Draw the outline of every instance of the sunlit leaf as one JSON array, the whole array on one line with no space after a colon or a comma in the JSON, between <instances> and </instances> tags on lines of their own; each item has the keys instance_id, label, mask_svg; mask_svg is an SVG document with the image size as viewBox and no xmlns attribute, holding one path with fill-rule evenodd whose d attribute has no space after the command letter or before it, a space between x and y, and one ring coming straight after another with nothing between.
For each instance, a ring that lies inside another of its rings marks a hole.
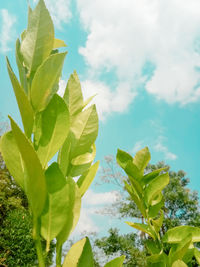
<instances>
[{"instance_id":1,"label":"sunlit leaf","mask_svg":"<svg viewBox=\"0 0 200 267\"><path fill-rule=\"evenodd\" d=\"M55 94L49 103L46 109L42 112L41 117L41 130L39 126L36 130L36 134L37 136L37 131L41 131L41 135L37 147L37 152L39 156L41 162L43 166L47 166L46 165L52 157L53 157L63 144L68 135L70 123L69 122L69 114L68 109L64 100L59 96Z\"/></svg>"},{"instance_id":2,"label":"sunlit leaf","mask_svg":"<svg viewBox=\"0 0 200 267\"><path fill-rule=\"evenodd\" d=\"M29 9L28 27L24 36L23 37L21 45L21 52L23 56L26 65L30 72L35 72L37 68L50 54L53 47L54 41L54 30L53 23L43 0L39 0L38 4L33 11Z\"/></svg>"},{"instance_id":3,"label":"sunlit leaf","mask_svg":"<svg viewBox=\"0 0 200 267\"><path fill-rule=\"evenodd\" d=\"M36 218L41 215L46 199L47 194L46 189L46 184L44 172L38 157L32 145L11 117L10 116L11 125L13 133L13 135L15 139L23 160L25 172L25 180L24 178L25 191L27 195L29 203L31 207L33 214Z\"/></svg>"},{"instance_id":4,"label":"sunlit leaf","mask_svg":"<svg viewBox=\"0 0 200 267\"><path fill-rule=\"evenodd\" d=\"M33 111L27 96L25 92L22 88L15 75L12 69L8 60L7 58L7 67L10 79L11 80L14 91L18 105L20 112L24 128L24 130L28 138L31 136L32 131L33 127L34 115Z\"/></svg>"},{"instance_id":5,"label":"sunlit leaf","mask_svg":"<svg viewBox=\"0 0 200 267\"><path fill-rule=\"evenodd\" d=\"M19 150L12 132L7 132L1 137L0 142L0 150L3 156L3 158L10 173L14 178L18 185L20 185L23 190L24 188L24 173L23 169L21 156Z\"/></svg>"},{"instance_id":6,"label":"sunlit leaf","mask_svg":"<svg viewBox=\"0 0 200 267\"><path fill-rule=\"evenodd\" d=\"M37 70L37 71L33 79L31 87L31 101L33 108L37 111L42 111L47 105L52 97L56 92L58 89L58 84L63 64L66 55L66 51L65 53L60 53L54 54L48 57Z\"/></svg>"},{"instance_id":7,"label":"sunlit leaf","mask_svg":"<svg viewBox=\"0 0 200 267\"><path fill-rule=\"evenodd\" d=\"M61 48L62 47L66 47L67 46L64 41L56 38L54 40L53 49Z\"/></svg>"},{"instance_id":8,"label":"sunlit leaf","mask_svg":"<svg viewBox=\"0 0 200 267\"><path fill-rule=\"evenodd\" d=\"M151 157L148 147L146 147L137 152L134 158L133 159L133 163L137 166L139 170L143 172L144 170L147 166L151 158Z\"/></svg>"},{"instance_id":9,"label":"sunlit leaf","mask_svg":"<svg viewBox=\"0 0 200 267\"><path fill-rule=\"evenodd\" d=\"M154 239L155 239L155 237L154 232L150 229L149 225L145 224L139 223L126 222L128 225L134 228L146 233Z\"/></svg>"},{"instance_id":10,"label":"sunlit leaf","mask_svg":"<svg viewBox=\"0 0 200 267\"><path fill-rule=\"evenodd\" d=\"M94 265L93 255L92 250L89 239L87 237L83 239L74 244L69 251L64 261L63 266L64 267L93 267Z\"/></svg>"},{"instance_id":11,"label":"sunlit leaf","mask_svg":"<svg viewBox=\"0 0 200 267\"><path fill-rule=\"evenodd\" d=\"M90 167L88 171L81 176L77 182L77 186L78 185L80 190L81 196L83 196L89 187L93 180L97 172L99 165L99 161L97 162Z\"/></svg>"},{"instance_id":12,"label":"sunlit leaf","mask_svg":"<svg viewBox=\"0 0 200 267\"><path fill-rule=\"evenodd\" d=\"M121 256L119 257L118 257L112 260L106 264L105 265L104 267L122 267L123 265L124 259L125 261L125 256Z\"/></svg>"}]
</instances>

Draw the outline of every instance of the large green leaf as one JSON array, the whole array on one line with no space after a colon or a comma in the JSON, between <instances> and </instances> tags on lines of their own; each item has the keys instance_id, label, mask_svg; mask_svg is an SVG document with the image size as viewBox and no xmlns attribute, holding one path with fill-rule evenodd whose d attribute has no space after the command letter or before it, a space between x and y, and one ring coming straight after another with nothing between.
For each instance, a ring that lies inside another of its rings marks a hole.
<instances>
[{"instance_id":1,"label":"large green leaf","mask_svg":"<svg viewBox=\"0 0 200 267\"><path fill-rule=\"evenodd\" d=\"M158 176L159 176L160 172L165 171L169 168L167 167L163 167L165 168L161 168L153 171L143 176L142 180L140 181L145 184L145 185L152 181L152 180Z\"/></svg>"},{"instance_id":2,"label":"large green leaf","mask_svg":"<svg viewBox=\"0 0 200 267\"><path fill-rule=\"evenodd\" d=\"M58 89L58 84L64 60L67 52L63 53L57 53L52 55L47 58L37 70L37 71L33 79L31 87L31 100L33 108L37 111L40 111L44 109L50 100L53 95L55 94Z\"/></svg>"},{"instance_id":3,"label":"large green leaf","mask_svg":"<svg viewBox=\"0 0 200 267\"><path fill-rule=\"evenodd\" d=\"M24 128L24 130L28 138L31 136L32 131L33 127L34 115L33 111L27 96L25 92L22 88L15 75L11 67L8 58L7 61L7 67L10 79L11 80L14 91L18 105L20 112Z\"/></svg>"},{"instance_id":4,"label":"large green leaf","mask_svg":"<svg viewBox=\"0 0 200 267\"><path fill-rule=\"evenodd\" d=\"M156 232L159 233L161 227L163 223L164 215L164 213L161 209L160 213L161 213L159 218L155 220L152 220L152 223Z\"/></svg>"},{"instance_id":5,"label":"large green leaf","mask_svg":"<svg viewBox=\"0 0 200 267\"><path fill-rule=\"evenodd\" d=\"M46 203L44 211L41 217L41 233L43 237L47 240L47 252L49 249L50 241L54 239L60 232L63 228L71 213L72 208L69 197L71 189L69 183L66 183L66 180L59 168L58 164L54 162L48 168L45 173L46 179L47 188L48 196L48 200Z\"/></svg>"},{"instance_id":6,"label":"large green leaf","mask_svg":"<svg viewBox=\"0 0 200 267\"><path fill-rule=\"evenodd\" d=\"M187 266L183 261L179 260L175 261L172 265L172 267L187 267Z\"/></svg>"},{"instance_id":7,"label":"large green leaf","mask_svg":"<svg viewBox=\"0 0 200 267\"><path fill-rule=\"evenodd\" d=\"M145 224L138 223L126 222L128 225L134 228L146 233L154 239L155 239L155 235L153 231L150 229L149 225Z\"/></svg>"},{"instance_id":8,"label":"large green leaf","mask_svg":"<svg viewBox=\"0 0 200 267\"><path fill-rule=\"evenodd\" d=\"M171 262L173 262L179 259L180 260L182 260L188 249L191 243L192 239L192 235L190 234L184 238L181 242L176 245L173 246L175 247L172 247L170 251L169 256L171 258Z\"/></svg>"},{"instance_id":9,"label":"large green leaf","mask_svg":"<svg viewBox=\"0 0 200 267\"><path fill-rule=\"evenodd\" d=\"M82 110L84 104L83 102L83 98L81 89L81 85L77 74L75 70L73 74L72 73L68 81L66 89L63 97L67 104L69 108L70 116L74 116L75 115Z\"/></svg>"},{"instance_id":10,"label":"large green leaf","mask_svg":"<svg viewBox=\"0 0 200 267\"><path fill-rule=\"evenodd\" d=\"M41 123L35 131L40 131L40 125L41 127L41 136L38 144L36 144L37 150L38 155L42 164L42 166L46 166L49 160L53 157L63 144L68 135L70 123L69 122L69 114L68 109L64 100L59 96L55 94L44 111L42 112L41 117Z\"/></svg>"},{"instance_id":11,"label":"large green leaf","mask_svg":"<svg viewBox=\"0 0 200 267\"><path fill-rule=\"evenodd\" d=\"M77 182L77 184L79 187L81 195L81 197L83 196L89 187L93 180L97 172L99 165L99 161L97 162L90 167L88 171L81 176Z\"/></svg>"},{"instance_id":12,"label":"large green leaf","mask_svg":"<svg viewBox=\"0 0 200 267\"><path fill-rule=\"evenodd\" d=\"M12 132L7 132L1 137L0 142L0 150L2 154L7 167L10 173L14 178L16 182L20 185L23 190L24 188L24 173L23 169L21 156L19 150Z\"/></svg>"},{"instance_id":13,"label":"large green leaf","mask_svg":"<svg viewBox=\"0 0 200 267\"><path fill-rule=\"evenodd\" d=\"M29 73L35 72L39 65L48 57L51 52L53 48L54 40L54 30L53 23L43 0L39 0L38 4L33 12L29 9L28 23L28 27L23 38L21 45L21 53L23 56L25 64L29 70Z\"/></svg>"},{"instance_id":14,"label":"large green leaf","mask_svg":"<svg viewBox=\"0 0 200 267\"><path fill-rule=\"evenodd\" d=\"M194 248L194 255L198 264L200 265L200 251L196 248Z\"/></svg>"},{"instance_id":15,"label":"large green leaf","mask_svg":"<svg viewBox=\"0 0 200 267\"><path fill-rule=\"evenodd\" d=\"M167 231L165 235L163 237L163 242L172 243L178 243L182 241L184 239L190 234L192 235L192 242L200 242L200 228L191 226L177 226L179 227L175 227Z\"/></svg>"},{"instance_id":16,"label":"large green leaf","mask_svg":"<svg viewBox=\"0 0 200 267\"><path fill-rule=\"evenodd\" d=\"M85 153L88 152L92 145L95 141L98 133L98 116L97 114L95 105L93 105L77 115L75 119L72 123L71 128L70 128L74 138L73 139L71 150L71 159L77 156Z\"/></svg>"},{"instance_id":17,"label":"large green leaf","mask_svg":"<svg viewBox=\"0 0 200 267\"><path fill-rule=\"evenodd\" d=\"M151 157L148 147L146 147L137 152L134 158L133 159L133 163L137 166L139 170L143 172L144 170L148 164L151 158Z\"/></svg>"},{"instance_id":18,"label":"large green leaf","mask_svg":"<svg viewBox=\"0 0 200 267\"><path fill-rule=\"evenodd\" d=\"M33 214L34 217L36 218L41 215L46 199L47 196L46 187L45 175L38 157L32 145L11 117L8 118L10 118L13 135L15 139L23 160L25 173L25 177L24 181L25 187L25 191L27 195L29 203L31 207Z\"/></svg>"},{"instance_id":19,"label":"large green leaf","mask_svg":"<svg viewBox=\"0 0 200 267\"><path fill-rule=\"evenodd\" d=\"M69 204L71 208L69 212L68 219L60 233L59 233L57 237L57 241L60 247L66 241L70 234L71 233L72 233L78 222L80 216L81 202L81 196L80 191L78 187L74 181L71 177L68 177L67 180L67 184L69 184L70 188L70 190L68 196L67 196L69 200L68 200L70 204Z\"/></svg>"},{"instance_id":20,"label":"large green leaf","mask_svg":"<svg viewBox=\"0 0 200 267\"><path fill-rule=\"evenodd\" d=\"M144 199L147 206L151 205L152 204L151 202L165 187L169 182L169 174L167 173L163 173L165 174L162 174L151 181L145 190L144 195Z\"/></svg>"},{"instance_id":21,"label":"large green leaf","mask_svg":"<svg viewBox=\"0 0 200 267\"><path fill-rule=\"evenodd\" d=\"M163 196L161 200L161 201L155 205L149 207L148 214L149 218L153 218L156 217L159 211L164 205L164 201Z\"/></svg>"},{"instance_id":22,"label":"large green leaf","mask_svg":"<svg viewBox=\"0 0 200 267\"><path fill-rule=\"evenodd\" d=\"M124 169L127 175L133 177L133 178L138 180L142 177L143 173L143 172L139 170L137 166L131 161L128 161Z\"/></svg>"},{"instance_id":23,"label":"large green leaf","mask_svg":"<svg viewBox=\"0 0 200 267\"><path fill-rule=\"evenodd\" d=\"M140 198L137 193L135 189L129 184L124 180L125 188L130 195L133 200L137 206L140 211L141 211L142 215L146 218L146 208L144 204L143 199Z\"/></svg>"},{"instance_id":24,"label":"large green leaf","mask_svg":"<svg viewBox=\"0 0 200 267\"><path fill-rule=\"evenodd\" d=\"M94 265L93 255L92 250L89 239L87 237L83 239L74 244L69 251L64 261L63 266L64 267L93 267Z\"/></svg>"},{"instance_id":25,"label":"large green leaf","mask_svg":"<svg viewBox=\"0 0 200 267\"><path fill-rule=\"evenodd\" d=\"M148 265L146 266L151 267L166 267L170 266L168 264L168 259L167 255L163 252L162 253L153 255L148 257L147 258L147 263Z\"/></svg>"},{"instance_id":26,"label":"large green leaf","mask_svg":"<svg viewBox=\"0 0 200 267\"><path fill-rule=\"evenodd\" d=\"M16 61L18 68L20 80L21 85L27 95L28 95L28 87L26 73L25 67L23 65L23 59L20 52L20 43L19 39L17 39L16 44L16 52L15 50Z\"/></svg>"},{"instance_id":27,"label":"large green leaf","mask_svg":"<svg viewBox=\"0 0 200 267\"><path fill-rule=\"evenodd\" d=\"M71 162L69 175L73 177L76 177L83 174L84 173L89 169L96 155L96 148L94 143L91 148L91 151L87 152L84 154L80 155L75 158L72 159Z\"/></svg>"},{"instance_id":28,"label":"large green leaf","mask_svg":"<svg viewBox=\"0 0 200 267\"><path fill-rule=\"evenodd\" d=\"M118 149L117 152L117 157L116 155L117 162L121 168L125 169L126 166L129 161L131 161L132 163L133 159L132 156L126 152L122 150Z\"/></svg>"},{"instance_id":29,"label":"large green leaf","mask_svg":"<svg viewBox=\"0 0 200 267\"><path fill-rule=\"evenodd\" d=\"M105 264L105 266L103 267L122 267L123 265L124 259L125 261L125 256L122 256L118 257Z\"/></svg>"},{"instance_id":30,"label":"large green leaf","mask_svg":"<svg viewBox=\"0 0 200 267\"><path fill-rule=\"evenodd\" d=\"M58 163L62 172L63 172L64 176L66 177L68 173L68 168L70 164L70 155L71 143L70 132L69 134L63 145L60 150L58 154Z\"/></svg>"}]
</instances>

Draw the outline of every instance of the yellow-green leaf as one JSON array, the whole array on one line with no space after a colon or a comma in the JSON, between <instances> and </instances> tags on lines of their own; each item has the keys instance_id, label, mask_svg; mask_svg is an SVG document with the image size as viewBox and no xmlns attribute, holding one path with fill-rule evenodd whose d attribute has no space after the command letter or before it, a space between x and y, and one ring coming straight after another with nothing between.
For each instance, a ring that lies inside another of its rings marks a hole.
<instances>
[{"instance_id":1,"label":"yellow-green leaf","mask_svg":"<svg viewBox=\"0 0 200 267\"><path fill-rule=\"evenodd\" d=\"M41 123L35 131L40 131L40 125L41 127L41 136L38 144L37 151L39 157L42 164L42 166L46 166L50 159L53 157L63 144L68 135L70 123L69 122L69 114L68 109L64 100L59 96L55 94L44 111L42 112L41 117Z\"/></svg>"},{"instance_id":2,"label":"yellow-green leaf","mask_svg":"<svg viewBox=\"0 0 200 267\"><path fill-rule=\"evenodd\" d=\"M139 170L143 172L144 170L148 164L151 158L151 157L148 147L146 147L137 152L134 158L133 159L133 163L137 166Z\"/></svg>"},{"instance_id":3,"label":"yellow-green leaf","mask_svg":"<svg viewBox=\"0 0 200 267\"><path fill-rule=\"evenodd\" d=\"M67 46L64 41L56 38L55 37L54 42L53 49L55 49L63 47L67 47Z\"/></svg>"},{"instance_id":4,"label":"yellow-green leaf","mask_svg":"<svg viewBox=\"0 0 200 267\"><path fill-rule=\"evenodd\" d=\"M147 224L135 223L130 222L126 222L128 225L134 228L146 233L154 239L155 239L155 235L148 225Z\"/></svg>"},{"instance_id":5,"label":"yellow-green leaf","mask_svg":"<svg viewBox=\"0 0 200 267\"><path fill-rule=\"evenodd\" d=\"M32 131L33 127L34 115L33 111L27 96L25 92L22 88L13 71L11 67L8 58L7 60L7 67L9 75L13 88L16 98L20 112L24 128L24 130L28 138L31 136Z\"/></svg>"},{"instance_id":6,"label":"yellow-green leaf","mask_svg":"<svg viewBox=\"0 0 200 267\"><path fill-rule=\"evenodd\" d=\"M99 161L97 162L90 167L88 171L81 176L77 182L77 184L79 187L81 193L81 197L83 196L91 184L97 172L99 165Z\"/></svg>"},{"instance_id":7,"label":"yellow-green leaf","mask_svg":"<svg viewBox=\"0 0 200 267\"><path fill-rule=\"evenodd\" d=\"M52 20L43 0L39 0L38 4L34 10L29 10L28 23L28 27L22 41L21 46L21 53L23 57L25 64L29 71L28 73L35 72L38 67L50 54L53 48L54 40L54 29Z\"/></svg>"},{"instance_id":8,"label":"yellow-green leaf","mask_svg":"<svg viewBox=\"0 0 200 267\"><path fill-rule=\"evenodd\" d=\"M71 158L73 158L77 156L85 153L88 152L91 146L95 141L98 133L98 116L97 114L95 105L93 105L77 115L71 126L71 131L74 136L74 138L71 149Z\"/></svg>"},{"instance_id":9,"label":"yellow-green leaf","mask_svg":"<svg viewBox=\"0 0 200 267\"><path fill-rule=\"evenodd\" d=\"M172 267L187 267L187 266L183 261L179 260L175 261L172 265Z\"/></svg>"},{"instance_id":10,"label":"yellow-green leaf","mask_svg":"<svg viewBox=\"0 0 200 267\"><path fill-rule=\"evenodd\" d=\"M10 118L13 135L15 139L22 158L23 159L25 174L24 182L25 188L25 192L26 192L31 209L35 218L39 217L41 215L46 199L47 196L46 187L45 175L38 157L32 145L11 117L8 118Z\"/></svg>"},{"instance_id":11,"label":"yellow-green leaf","mask_svg":"<svg viewBox=\"0 0 200 267\"><path fill-rule=\"evenodd\" d=\"M75 115L82 110L83 106L83 98L81 89L81 85L77 74L75 70L73 74L72 73L68 81L65 92L63 97L67 104L69 109L70 115L70 116L74 116Z\"/></svg>"},{"instance_id":12,"label":"yellow-green leaf","mask_svg":"<svg viewBox=\"0 0 200 267\"><path fill-rule=\"evenodd\" d=\"M31 101L33 108L37 111L42 111L47 105L52 97L56 92L58 89L58 84L63 64L66 55L66 51L65 53L60 53L54 54L48 57L37 70L37 71L33 79L31 87Z\"/></svg>"},{"instance_id":13,"label":"yellow-green leaf","mask_svg":"<svg viewBox=\"0 0 200 267\"><path fill-rule=\"evenodd\" d=\"M19 150L12 132L7 132L1 137L0 142L0 150L2 154L7 167L10 173L14 178L18 185L20 185L23 190L24 190L24 173L23 169L21 156Z\"/></svg>"},{"instance_id":14,"label":"yellow-green leaf","mask_svg":"<svg viewBox=\"0 0 200 267\"><path fill-rule=\"evenodd\" d=\"M175 227L167 231L165 235L163 237L163 242L172 243L178 243L180 242L190 234L192 235L192 242L200 242L200 228L191 226L177 226L179 227Z\"/></svg>"},{"instance_id":15,"label":"yellow-green leaf","mask_svg":"<svg viewBox=\"0 0 200 267\"><path fill-rule=\"evenodd\" d=\"M125 261L125 256L121 256L119 257L118 257L112 260L106 264L105 265L104 267L122 267L123 265L124 259Z\"/></svg>"},{"instance_id":16,"label":"yellow-green leaf","mask_svg":"<svg viewBox=\"0 0 200 267\"><path fill-rule=\"evenodd\" d=\"M74 244L69 251L64 261L63 266L64 267L93 267L94 265L93 255L92 250L89 239L86 237Z\"/></svg>"},{"instance_id":17,"label":"yellow-green leaf","mask_svg":"<svg viewBox=\"0 0 200 267\"><path fill-rule=\"evenodd\" d=\"M71 188L70 187L62 173L57 163L53 162L48 168L45 173L48 195L48 200L46 203L45 208L41 217L41 233L43 238L47 240L47 252L49 249L50 241L54 239L61 231L68 220L73 206L71 206L70 199L69 197Z\"/></svg>"}]
</instances>

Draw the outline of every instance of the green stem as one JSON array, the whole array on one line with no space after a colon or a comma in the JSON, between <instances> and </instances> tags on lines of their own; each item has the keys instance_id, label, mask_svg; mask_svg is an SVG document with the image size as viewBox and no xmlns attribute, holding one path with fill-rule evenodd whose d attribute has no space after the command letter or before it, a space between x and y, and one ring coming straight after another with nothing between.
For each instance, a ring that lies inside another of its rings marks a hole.
<instances>
[{"instance_id":1,"label":"green stem","mask_svg":"<svg viewBox=\"0 0 200 267\"><path fill-rule=\"evenodd\" d=\"M56 267L61 267L61 263L62 253L62 244L61 244L57 242L56 247Z\"/></svg>"},{"instance_id":2,"label":"green stem","mask_svg":"<svg viewBox=\"0 0 200 267\"><path fill-rule=\"evenodd\" d=\"M34 219L33 220L33 238L35 242L35 244L38 260L39 267L45 267L45 263L44 261L42 248L40 238L39 231L39 227L38 218Z\"/></svg>"}]
</instances>

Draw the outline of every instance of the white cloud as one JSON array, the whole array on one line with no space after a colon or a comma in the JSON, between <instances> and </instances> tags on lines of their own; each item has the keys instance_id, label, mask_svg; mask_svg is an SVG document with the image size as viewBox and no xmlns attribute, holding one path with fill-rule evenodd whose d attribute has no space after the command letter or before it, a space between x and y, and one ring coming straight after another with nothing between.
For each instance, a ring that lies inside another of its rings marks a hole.
<instances>
[{"instance_id":1,"label":"white cloud","mask_svg":"<svg viewBox=\"0 0 200 267\"><path fill-rule=\"evenodd\" d=\"M63 25L64 24L68 23L72 16L71 9L70 11L70 6L71 0L45 0L46 5L51 15L55 25L58 29L62 29ZM32 0L36 3L39 1L37 0Z\"/></svg>"},{"instance_id":2,"label":"white cloud","mask_svg":"<svg viewBox=\"0 0 200 267\"><path fill-rule=\"evenodd\" d=\"M177 102L183 104L196 101L200 98L200 87L199 89L200 75L196 68L200 66L200 15L199 17L200 3L198 0L185 1L179 0L171 0L167 1L163 0L143 0L139 1L135 0L129 0L125 1L117 0L103 0L99 1L95 0L77 0L82 25L88 33L86 44L78 50L84 57L96 80L98 79L103 71L114 71L120 84L122 80L127 82L129 88L129 94L135 94L136 87L134 84L140 82L145 82L145 87L148 92L155 95L158 99L163 99L169 103L173 103ZM156 67L151 78L146 80L142 73L144 67L146 62L150 62ZM111 97L113 90L103 88L106 97ZM126 104L127 107L132 101L133 97ZM105 101L105 109L108 110L108 105ZM124 111L124 107L117 111ZM115 111L111 108L109 112Z\"/></svg>"},{"instance_id":3,"label":"white cloud","mask_svg":"<svg viewBox=\"0 0 200 267\"><path fill-rule=\"evenodd\" d=\"M7 9L1 9L0 12L1 17L2 21L1 26L1 31L0 46L0 50L2 53L6 53L6 52L10 51L10 46L9 48L10 43L14 40L15 34L14 25L16 21L16 17L13 15L9 13Z\"/></svg>"},{"instance_id":4,"label":"white cloud","mask_svg":"<svg viewBox=\"0 0 200 267\"><path fill-rule=\"evenodd\" d=\"M136 153L141 149L144 147L144 141L137 141L131 151L131 153L135 154Z\"/></svg>"},{"instance_id":5,"label":"white cloud","mask_svg":"<svg viewBox=\"0 0 200 267\"><path fill-rule=\"evenodd\" d=\"M91 100L91 104L95 103L96 104L98 113L100 120L105 120L109 114L110 115L113 112L123 112L127 110L129 105L133 99L136 95L136 94L137 93L132 91L130 86L129 83L125 82L120 83L114 91L112 91L110 87L107 85L105 83L91 80L86 80L81 82L83 95L84 99L86 99L90 97L91 96L96 95L92 101ZM60 80L59 85L59 89L58 94L62 96L63 96L66 86L66 81L62 80Z\"/></svg>"},{"instance_id":6,"label":"white cloud","mask_svg":"<svg viewBox=\"0 0 200 267\"><path fill-rule=\"evenodd\" d=\"M79 222L73 234L73 236L80 235L84 233L87 234L96 232L97 234L100 230L100 228L94 219L93 216L102 216L100 212L97 215L97 211L106 205L112 204L118 201L120 197L120 196L119 192L115 191L108 192L102 193L95 193L93 190L89 189L84 196L82 200L82 203L81 214Z\"/></svg>"},{"instance_id":7,"label":"white cloud","mask_svg":"<svg viewBox=\"0 0 200 267\"><path fill-rule=\"evenodd\" d=\"M166 160L175 160L177 159L177 155L169 151L168 147L163 144L163 138L161 135L158 139L158 142L153 146L155 147L153 147L155 151L163 153Z\"/></svg>"}]
</instances>

